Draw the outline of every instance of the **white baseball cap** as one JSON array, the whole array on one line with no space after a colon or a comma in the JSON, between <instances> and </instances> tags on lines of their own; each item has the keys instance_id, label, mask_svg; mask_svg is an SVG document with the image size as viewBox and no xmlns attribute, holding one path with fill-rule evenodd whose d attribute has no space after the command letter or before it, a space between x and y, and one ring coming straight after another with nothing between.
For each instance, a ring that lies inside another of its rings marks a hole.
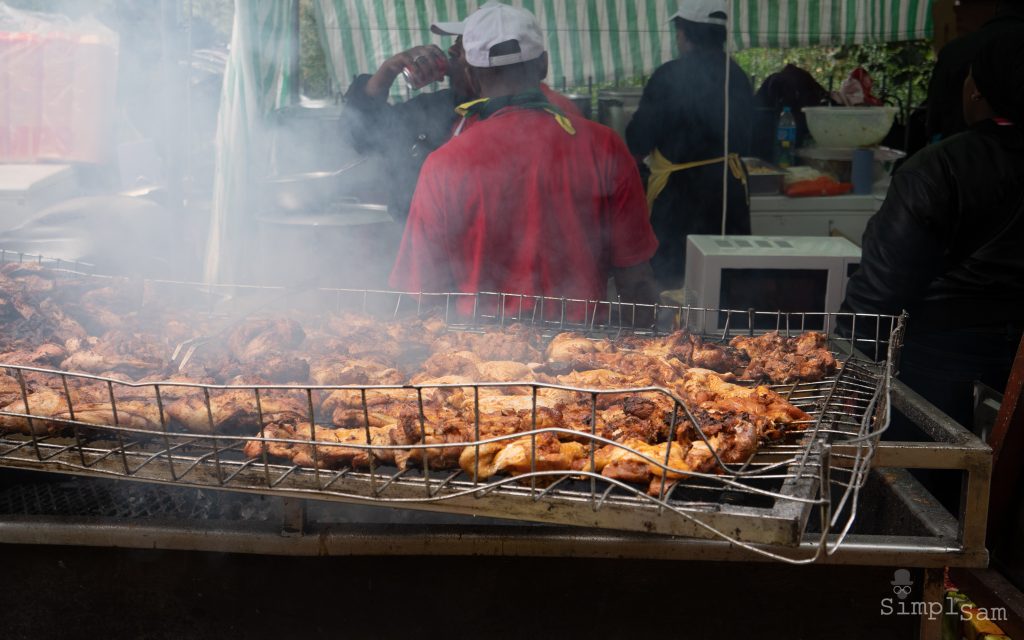
<instances>
[{"instance_id":1,"label":"white baseball cap","mask_svg":"<svg viewBox=\"0 0 1024 640\"><path fill-rule=\"evenodd\" d=\"M726 0L681 0L678 11L669 20L679 18L693 22L716 25L726 26L727 22ZM714 16L719 12L723 16Z\"/></svg>"},{"instance_id":2,"label":"white baseball cap","mask_svg":"<svg viewBox=\"0 0 1024 640\"><path fill-rule=\"evenodd\" d=\"M443 36L455 36L462 35L464 30L465 24L464 20L459 22L438 22L432 23L430 28L432 33Z\"/></svg>"},{"instance_id":3,"label":"white baseball cap","mask_svg":"<svg viewBox=\"0 0 1024 640\"><path fill-rule=\"evenodd\" d=\"M463 44L467 63L474 67L495 67L511 65L536 59L545 52L544 38L535 16L527 10L496 2L488 2L466 19L463 24ZM519 46L519 52L496 56L491 56L490 51L493 46L514 40Z\"/></svg>"},{"instance_id":4,"label":"white baseball cap","mask_svg":"<svg viewBox=\"0 0 1024 640\"><path fill-rule=\"evenodd\" d=\"M458 36L464 34L465 24L465 20L455 22L451 21L441 22L435 22L431 24L431 30L433 34L444 36ZM497 4L499 4L498 0L488 0L481 8Z\"/></svg>"}]
</instances>

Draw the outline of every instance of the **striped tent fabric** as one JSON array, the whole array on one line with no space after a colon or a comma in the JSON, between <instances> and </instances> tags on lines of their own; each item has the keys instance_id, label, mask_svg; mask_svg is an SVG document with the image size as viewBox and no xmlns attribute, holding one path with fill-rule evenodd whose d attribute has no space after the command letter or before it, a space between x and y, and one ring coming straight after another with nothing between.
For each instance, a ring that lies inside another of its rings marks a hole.
<instances>
[{"instance_id":1,"label":"striped tent fabric","mask_svg":"<svg viewBox=\"0 0 1024 640\"><path fill-rule=\"evenodd\" d=\"M210 221L204 264L204 281L215 283L234 283L244 280L241 265L253 254L254 230L252 211L258 202L252 186L267 173L266 161L270 153L271 138L265 125L271 112L288 104L296 93L294 83L298 81L292 72L295 60L296 0L246 0L235 5L230 54L225 68L215 142L214 179Z\"/></svg>"},{"instance_id":2,"label":"striped tent fabric","mask_svg":"<svg viewBox=\"0 0 1024 640\"><path fill-rule=\"evenodd\" d=\"M592 82L599 84L649 75L658 66L675 55L674 37L668 19L678 8L677 0L504 0L533 12L546 32L550 63L549 84L579 86ZM732 41L735 48L796 46L913 40L932 36L931 0L728 0L732 15ZM434 43L446 48L448 40L429 33L431 22L463 19L484 1L480 0L318 0L314 1L332 75L342 90L360 73L372 73L388 56L416 45Z\"/></svg>"},{"instance_id":3,"label":"striped tent fabric","mask_svg":"<svg viewBox=\"0 0 1024 640\"><path fill-rule=\"evenodd\" d=\"M931 0L845 0L832 2L817 0L731 0L733 20L732 30L734 45L738 48L764 47L777 48L818 45L856 44L913 40L931 38L933 29Z\"/></svg>"}]
</instances>

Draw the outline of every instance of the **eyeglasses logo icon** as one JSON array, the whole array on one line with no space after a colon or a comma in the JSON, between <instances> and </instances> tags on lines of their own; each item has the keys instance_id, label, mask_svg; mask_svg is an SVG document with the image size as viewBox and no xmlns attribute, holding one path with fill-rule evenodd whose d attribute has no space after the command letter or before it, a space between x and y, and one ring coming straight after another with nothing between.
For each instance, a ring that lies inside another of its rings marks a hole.
<instances>
[{"instance_id":1,"label":"eyeglasses logo icon","mask_svg":"<svg viewBox=\"0 0 1024 640\"><path fill-rule=\"evenodd\" d=\"M905 600L911 593L913 582L910 578L910 571L906 569L899 569L894 572L894 579L890 582L893 586L893 591L900 600Z\"/></svg>"}]
</instances>

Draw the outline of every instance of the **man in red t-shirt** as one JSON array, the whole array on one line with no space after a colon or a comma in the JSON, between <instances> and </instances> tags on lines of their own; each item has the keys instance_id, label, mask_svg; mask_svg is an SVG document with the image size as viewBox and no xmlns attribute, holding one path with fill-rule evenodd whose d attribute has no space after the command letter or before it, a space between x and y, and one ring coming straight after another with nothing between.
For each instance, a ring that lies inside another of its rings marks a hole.
<instances>
[{"instance_id":1,"label":"man in red t-shirt","mask_svg":"<svg viewBox=\"0 0 1024 640\"><path fill-rule=\"evenodd\" d=\"M467 60L485 98L462 106L471 125L429 156L420 175L402 243L389 283L397 289L416 292L499 292L590 300L606 300L608 276L612 274L622 301L656 302L656 291L648 261L658 246L650 225L643 188L636 165L624 143L611 129L581 118L566 115L543 96L538 81L546 74L547 58L540 30L531 12L491 2L466 19L463 41Z\"/></svg>"}]
</instances>

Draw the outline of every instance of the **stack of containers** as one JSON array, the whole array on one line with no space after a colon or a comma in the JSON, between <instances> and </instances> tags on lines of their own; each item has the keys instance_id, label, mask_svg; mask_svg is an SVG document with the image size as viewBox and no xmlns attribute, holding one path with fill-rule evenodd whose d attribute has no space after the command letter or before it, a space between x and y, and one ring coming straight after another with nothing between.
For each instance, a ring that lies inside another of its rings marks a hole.
<instances>
[{"instance_id":1,"label":"stack of containers","mask_svg":"<svg viewBox=\"0 0 1024 640\"><path fill-rule=\"evenodd\" d=\"M18 11L0 4L0 163L33 163L43 161L101 163L110 159L113 148L113 131L117 82L117 62L118 42L116 33L92 19L72 21L62 16Z\"/></svg>"}]
</instances>

